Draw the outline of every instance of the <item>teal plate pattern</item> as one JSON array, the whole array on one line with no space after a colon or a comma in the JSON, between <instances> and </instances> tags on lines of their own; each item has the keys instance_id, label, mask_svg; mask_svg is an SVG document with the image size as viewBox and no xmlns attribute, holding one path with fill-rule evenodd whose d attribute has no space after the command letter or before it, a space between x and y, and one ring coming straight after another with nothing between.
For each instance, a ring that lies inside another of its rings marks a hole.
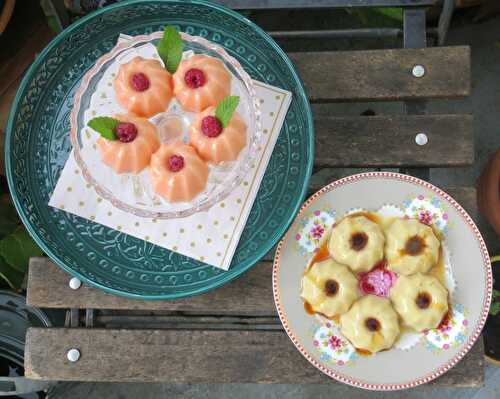
<instances>
[{"instance_id":1,"label":"teal plate pattern","mask_svg":"<svg viewBox=\"0 0 500 399\"><path fill-rule=\"evenodd\" d=\"M222 285L245 272L267 253L284 233L296 214L303 200L312 170L314 135L311 111L303 86L290 61L276 43L257 26L237 13L209 2L196 1L138 1L117 3L81 19L57 36L37 58L25 76L17 93L8 122L6 140L6 167L9 186L18 212L33 237L46 253L63 269L87 283L111 293L139 299L171 299L199 294ZM81 79L100 57L113 48L120 33L131 35L148 34L163 29L165 25L174 25L186 33L202 36L223 46L231 56L236 57L252 78L293 92L292 102L229 271L224 271L74 215L48 207L48 201L71 150L69 118L75 93Z\"/></svg>"}]
</instances>

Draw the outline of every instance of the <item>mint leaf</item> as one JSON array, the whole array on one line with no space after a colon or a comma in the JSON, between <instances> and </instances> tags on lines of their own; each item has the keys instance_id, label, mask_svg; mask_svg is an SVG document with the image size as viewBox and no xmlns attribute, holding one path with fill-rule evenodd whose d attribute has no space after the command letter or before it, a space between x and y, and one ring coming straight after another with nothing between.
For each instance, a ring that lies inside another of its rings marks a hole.
<instances>
[{"instance_id":1,"label":"mint leaf","mask_svg":"<svg viewBox=\"0 0 500 399\"><path fill-rule=\"evenodd\" d=\"M88 122L88 126L98 132L103 138L110 140L116 140L115 130L119 122L118 120L110 117L95 117Z\"/></svg>"},{"instance_id":2,"label":"mint leaf","mask_svg":"<svg viewBox=\"0 0 500 399\"><path fill-rule=\"evenodd\" d=\"M215 114L216 118L220 121L223 127L226 128L231 120L232 116L238 105L240 100L239 96L226 96L219 104L216 109Z\"/></svg>"},{"instance_id":3,"label":"mint leaf","mask_svg":"<svg viewBox=\"0 0 500 399\"><path fill-rule=\"evenodd\" d=\"M174 73L177 69L182 57L183 47L182 39L179 33L175 28L171 26L166 26L162 39L158 42L157 49L158 53L164 63L165 67L170 73Z\"/></svg>"}]
</instances>

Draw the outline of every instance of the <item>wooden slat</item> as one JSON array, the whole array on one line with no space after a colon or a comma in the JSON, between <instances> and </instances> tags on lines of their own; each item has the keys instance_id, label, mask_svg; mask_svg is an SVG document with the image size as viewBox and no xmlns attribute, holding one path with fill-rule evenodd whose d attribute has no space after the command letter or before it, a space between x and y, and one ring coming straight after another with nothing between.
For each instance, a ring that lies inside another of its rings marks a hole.
<instances>
[{"instance_id":1,"label":"wooden slat","mask_svg":"<svg viewBox=\"0 0 500 399\"><path fill-rule=\"evenodd\" d=\"M450 98L467 96L470 92L470 48L465 46L418 49L406 49L336 52L310 52L289 54L305 85L311 101L328 102L361 100L365 101L394 100L407 100L421 98ZM420 78L412 77L412 67L417 64L425 66L426 74Z\"/></svg>"},{"instance_id":2,"label":"wooden slat","mask_svg":"<svg viewBox=\"0 0 500 399\"><path fill-rule=\"evenodd\" d=\"M99 290L82 285L78 290L72 290L68 284L70 276L46 258L31 258L27 290L27 303L34 306L49 308L83 308L169 310L174 311L193 312L203 314L232 315L276 315L271 287L271 277L272 267L271 262L261 262L246 273L244 279L238 279L228 284L222 289L214 290L202 295L173 301L140 301L107 294Z\"/></svg>"},{"instance_id":3,"label":"wooden slat","mask_svg":"<svg viewBox=\"0 0 500 399\"><path fill-rule=\"evenodd\" d=\"M47 308L84 308L117 309L166 310L189 312L200 314L231 315L248 315L271 316L276 315L272 293L271 280L271 256L268 261L260 262L243 276L219 289L198 296L172 301L138 301L107 294L99 290L83 285L76 291L69 288L68 284L70 276L46 258L32 258L29 270L27 293L27 303L32 306ZM458 201L470 214L472 218L477 218L476 197L474 188L461 187L445 189L448 193ZM322 180L314 179L313 190L317 190L331 181L327 176Z\"/></svg>"},{"instance_id":4,"label":"wooden slat","mask_svg":"<svg viewBox=\"0 0 500 399\"><path fill-rule=\"evenodd\" d=\"M422 166L430 167L441 166L456 166L471 165L474 161L473 118L471 115L428 115L384 116L331 117L323 115L315 118L316 143L315 166L344 167L383 167ZM415 143L415 136L420 133L425 133L429 140L426 145L420 146Z\"/></svg>"},{"instance_id":5,"label":"wooden slat","mask_svg":"<svg viewBox=\"0 0 500 399\"><path fill-rule=\"evenodd\" d=\"M282 331L196 331L162 330L122 330L29 328L26 339L25 362L25 376L36 379L93 381L195 383L292 383L299 384L322 383L335 383L306 361ZM438 385L470 387L482 386L484 371L482 339L473 348L457 366L431 384ZM65 356L69 348L79 348L82 357L75 363L70 363Z\"/></svg>"}]
</instances>

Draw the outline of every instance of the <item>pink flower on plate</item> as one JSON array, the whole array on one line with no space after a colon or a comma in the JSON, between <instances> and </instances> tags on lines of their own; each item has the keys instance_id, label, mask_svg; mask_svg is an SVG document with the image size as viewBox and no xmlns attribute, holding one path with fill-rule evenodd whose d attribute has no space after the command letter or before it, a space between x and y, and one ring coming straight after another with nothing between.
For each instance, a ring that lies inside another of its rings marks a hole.
<instances>
[{"instance_id":1,"label":"pink flower on plate","mask_svg":"<svg viewBox=\"0 0 500 399\"><path fill-rule=\"evenodd\" d=\"M423 200L424 199L424 195L418 195L418 197L416 197L420 200Z\"/></svg>"},{"instance_id":2,"label":"pink flower on plate","mask_svg":"<svg viewBox=\"0 0 500 399\"><path fill-rule=\"evenodd\" d=\"M295 239L295 240L299 241L301 239L301 235L300 234L296 234Z\"/></svg>"},{"instance_id":3,"label":"pink flower on plate","mask_svg":"<svg viewBox=\"0 0 500 399\"><path fill-rule=\"evenodd\" d=\"M432 223L433 217L431 212L427 210L420 212L419 217L419 221L427 225L433 224Z\"/></svg>"},{"instance_id":4,"label":"pink flower on plate","mask_svg":"<svg viewBox=\"0 0 500 399\"><path fill-rule=\"evenodd\" d=\"M333 349L337 349L341 348L343 344L342 340L338 337L334 335L333 335L329 338L328 343L328 345Z\"/></svg>"},{"instance_id":5,"label":"pink flower on plate","mask_svg":"<svg viewBox=\"0 0 500 399\"><path fill-rule=\"evenodd\" d=\"M317 210L315 212L314 210L314 215L317 216L319 216L321 213L321 211Z\"/></svg>"},{"instance_id":6,"label":"pink flower on plate","mask_svg":"<svg viewBox=\"0 0 500 399\"><path fill-rule=\"evenodd\" d=\"M319 224L313 227L310 232L313 238L317 240L321 238L323 235L325 230L323 226Z\"/></svg>"},{"instance_id":7,"label":"pink flower on plate","mask_svg":"<svg viewBox=\"0 0 500 399\"><path fill-rule=\"evenodd\" d=\"M395 283L397 278L396 274L384 268L379 266L370 272L360 274L359 283L359 287L361 291L365 294L370 294L382 297L388 297L390 289Z\"/></svg>"}]
</instances>

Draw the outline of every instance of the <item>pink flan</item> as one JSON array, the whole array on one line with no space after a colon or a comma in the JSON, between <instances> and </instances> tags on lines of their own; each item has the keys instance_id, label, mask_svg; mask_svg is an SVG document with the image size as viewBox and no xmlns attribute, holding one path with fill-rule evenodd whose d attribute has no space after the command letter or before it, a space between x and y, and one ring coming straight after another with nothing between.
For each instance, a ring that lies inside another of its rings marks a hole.
<instances>
[{"instance_id":1,"label":"pink flan","mask_svg":"<svg viewBox=\"0 0 500 399\"><path fill-rule=\"evenodd\" d=\"M160 145L155 126L146 119L130 115L114 115L121 122L116 129L117 140L110 140L100 137L96 143L101 155L103 162L119 174L124 173L139 173L149 164L152 154L158 149Z\"/></svg>"},{"instance_id":2,"label":"pink flan","mask_svg":"<svg viewBox=\"0 0 500 399\"><path fill-rule=\"evenodd\" d=\"M181 62L177 70L173 76L174 93L178 101L185 110L191 112L200 112L210 106L217 105L224 98L230 94L231 76L221 60L205 55L195 55L190 58Z\"/></svg>"},{"instance_id":3,"label":"pink flan","mask_svg":"<svg viewBox=\"0 0 500 399\"><path fill-rule=\"evenodd\" d=\"M172 82L172 78L170 74L162 65L159 61L151 59L145 59L141 57L135 57L129 62L120 66L117 76L114 81L115 90L118 102L130 112L143 117L150 117L167 109L173 95Z\"/></svg>"},{"instance_id":4,"label":"pink flan","mask_svg":"<svg viewBox=\"0 0 500 399\"><path fill-rule=\"evenodd\" d=\"M194 148L180 142L169 144L164 144L151 156L150 172L155 192L171 203L178 202L186 202L190 201L203 191L206 186L208 178L209 170L206 162L201 159Z\"/></svg>"},{"instance_id":5,"label":"pink flan","mask_svg":"<svg viewBox=\"0 0 500 399\"><path fill-rule=\"evenodd\" d=\"M232 161L236 160L239 154L246 144L247 138L247 126L240 116L235 111L227 127L224 129L216 117L215 119L215 107L210 107L198 114L189 129L190 144L195 147L201 157L207 161L217 164L226 161Z\"/></svg>"}]
</instances>

